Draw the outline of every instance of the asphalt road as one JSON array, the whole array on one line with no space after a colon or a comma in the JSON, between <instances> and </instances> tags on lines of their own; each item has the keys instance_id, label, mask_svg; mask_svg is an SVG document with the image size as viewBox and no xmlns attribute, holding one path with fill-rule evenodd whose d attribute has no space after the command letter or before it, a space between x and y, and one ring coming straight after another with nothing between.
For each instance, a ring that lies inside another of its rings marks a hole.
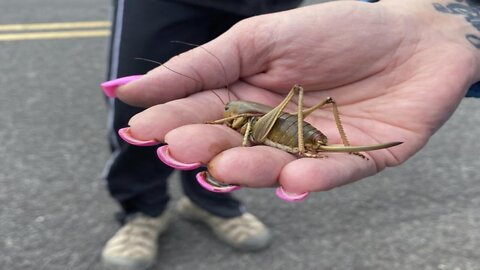
<instances>
[{"instance_id":1,"label":"asphalt road","mask_svg":"<svg viewBox=\"0 0 480 270\"><path fill-rule=\"evenodd\" d=\"M480 166L478 137L480 133L480 101L465 99L452 118L431 140L425 149L400 167L387 170L377 176L327 192L312 195L307 202L290 205L276 198L272 190L242 190L237 193L250 209L272 228L275 240L269 250L252 254L235 252L214 239L206 228L176 219L167 234L161 238L157 269L275 269L433 269L480 269L480 177L476 171ZM98 84L104 79L107 45L107 36L99 37L0 41L0 154L0 269L11 270L81 270L100 269L99 253L104 243L119 228L112 217L117 208L106 193L101 173L108 154L106 139L106 109ZM46 1L22 0L14 1L0 0L0 24L44 23L78 21L104 21L109 19L109 0ZM171 182L174 200L181 196L174 176Z\"/></svg>"}]
</instances>

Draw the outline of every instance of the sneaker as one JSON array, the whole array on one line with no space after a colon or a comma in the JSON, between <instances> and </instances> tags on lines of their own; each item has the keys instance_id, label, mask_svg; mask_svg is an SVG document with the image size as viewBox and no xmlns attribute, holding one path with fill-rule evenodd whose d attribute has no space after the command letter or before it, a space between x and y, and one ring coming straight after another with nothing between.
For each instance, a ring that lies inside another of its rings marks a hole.
<instances>
[{"instance_id":1,"label":"sneaker","mask_svg":"<svg viewBox=\"0 0 480 270\"><path fill-rule=\"evenodd\" d=\"M142 214L135 215L107 242L102 252L102 264L105 269L118 270L143 270L148 269L154 265L157 251L157 242L159 235L167 229L171 215L167 209L161 216L155 218Z\"/></svg>"},{"instance_id":2,"label":"sneaker","mask_svg":"<svg viewBox=\"0 0 480 270\"><path fill-rule=\"evenodd\" d=\"M244 251L257 251L265 248L271 243L271 235L267 227L253 215L249 213L243 213L241 216L232 218L223 218L212 214L195 205L191 200L186 197L182 197L177 204L176 209L180 217L192 221L200 222L208 226L218 238L232 247Z\"/></svg>"}]
</instances>

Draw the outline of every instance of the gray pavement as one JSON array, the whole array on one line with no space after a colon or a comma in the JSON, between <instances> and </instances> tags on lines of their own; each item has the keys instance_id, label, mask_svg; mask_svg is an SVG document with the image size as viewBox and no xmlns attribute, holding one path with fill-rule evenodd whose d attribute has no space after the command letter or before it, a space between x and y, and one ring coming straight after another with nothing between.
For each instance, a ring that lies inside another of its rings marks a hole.
<instances>
[{"instance_id":1,"label":"gray pavement","mask_svg":"<svg viewBox=\"0 0 480 270\"><path fill-rule=\"evenodd\" d=\"M424 150L400 167L387 170L374 177L324 193L314 194L304 203L288 204L277 199L272 190L242 190L237 193L250 209L271 227L275 238L270 250L252 254L235 252L215 240L206 228L176 219L167 234L161 238L157 269L270 269L274 270L297 269L480 269L480 188L477 170L480 166L478 138L480 131L480 101L465 99L452 118L431 140ZM107 37L94 38L0 42L0 142L1 163L0 169L0 270L66 270L100 269L99 253L104 243L118 228L112 215L117 209L106 192L100 175L108 155L105 126L106 110L98 84L104 79L107 45ZM109 1L84 0L76 1L45 0L40 7L38 1L28 0L10 1L0 0L0 24L45 22L107 20L109 15ZM171 180L174 200L181 196L175 175Z\"/></svg>"}]
</instances>

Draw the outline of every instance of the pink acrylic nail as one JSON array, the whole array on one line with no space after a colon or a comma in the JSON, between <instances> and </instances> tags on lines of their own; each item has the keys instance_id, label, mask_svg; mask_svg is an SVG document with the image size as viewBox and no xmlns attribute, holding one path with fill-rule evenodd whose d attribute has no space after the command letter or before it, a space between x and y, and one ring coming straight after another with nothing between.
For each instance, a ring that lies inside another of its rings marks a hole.
<instances>
[{"instance_id":1,"label":"pink acrylic nail","mask_svg":"<svg viewBox=\"0 0 480 270\"><path fill-rule=\"evenodd\" d=\"M160 146L157 150L157 155L162 162L169 166L179 170L192 170L198 168L202 165L200 162L187 164L189 163L183 163L174 159L170 154L168 150L168 145Z\"/></svg>"},{"instance_id":2,"label":"pink acrylic nail","mask_svg":"<svg viewBox=\"0 0 480 270\"><path fill-rule=\"evenodd\" d=\"M115 98L116 96L116 90L118 86L124 85L130 82L138 79L144 75L132 75L134 76L130 76L119 78L101 83L100 85L105 95L111 98Z\"/></svg>"},{"instance_id":3,"label":"pink acrylic nail","mask_svg":"<svg viewBox=\"0 0 480 270\"><path fill-rule=\"evenodd\" d=\"M219 193L227 193L232 192L241 188L240 186L220 183L213 178L207 171L202 171L204 172L199 172L196 176L197 182L204 188L212 192Z\"/></svg>"},{"instance_id":4,"label":"pink acrylic nail","mask_svg":"<svg viewBox=\"0 0 480 270\"><path fill-rule=\"evenodd\" d=\"M147 140L145 141L134 138L131 133L129 127L127 127L119 130L118 131L119 136L125 141L130 144L137 146L151 146L160 144L160 142L156 140Z\"/></svg>"},{"instance_id":5,"label":"pink acrylic nail","mask_svg":"<svg viewBox=\"0 0 480 270\"><path fill-rule=\"evenodd\" d=\"M295 194L286 192L281 186L276 189L276 195L281 199L287 202L298 202L303 201L308 197L309 193L310 192L306 192L301 194Z\"/></svg>"}]
</instances>

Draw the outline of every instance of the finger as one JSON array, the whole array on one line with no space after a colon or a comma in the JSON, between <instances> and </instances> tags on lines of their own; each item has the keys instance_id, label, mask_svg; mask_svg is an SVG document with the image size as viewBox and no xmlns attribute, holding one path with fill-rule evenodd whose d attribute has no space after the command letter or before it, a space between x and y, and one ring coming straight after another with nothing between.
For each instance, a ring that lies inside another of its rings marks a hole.
<instances>
[{"instance_id":1,"label":"finger","mask_svg":"<svg viewBox=\"0 0 480 270\"><path fill-rule=\"evenodd\" d=\"M222 125L198 124L188 125L174 129L166 134L165 141L168 145L169 152L174 159L182 163L194 163L199 162L203 164L208 164L211 159L223 151L235 147L240 146L242 142L242 135L234 130Z\"/></svg>"},{"instance_id":2,"label":"finger","mask_svg":"<svg viewBox=\"0 0 480 270\"><path fill-rule=\"evenodd\" d=\"M323 191L347 184L379 172L373 159L367 160L356 156L343 153L327 153L327 158L304 158L293 161L285 165L279 177L279 183L285 191L295 194L301 194L305 192L319 191Z\"/></svg>"},{"instance_id":3,"label":"finger","mask_svg":"<svg viewBox=\"0 0 480 270\"><path fill-rule=\"evenodd\" d=\"M253 35L245 35L245 27L233 27L227 32L210 42L174 57L168 61L164 65L154 69L138 79L120 87L116 90L117 97L128 104L142 107L146 107L172 100L185 97L201 90L223 87L235 81L240 77L260 71L263 57L256 56L259 48L251 49L244 47L255 43L251 40ZM242 50L237 49L242 46Z\"/></svg>"},{"instance_id":4,"label":"finger","mask_svg":"<svg viewBox=\"0 0 480 270\"><path fill-rule=\"evenodd\" d=\"M165 139L169 145L172 156L177 160L184 163L200 162L208 165L209 173L218 181L224 183L250 187L271 187L280 184L284 190L291 194L300 194L313 191L323 191L352 182L376 173L380 169L375 165L382 162L373 161L370 154L368 160L345 153L326 153L327 158L304 158L298 159L294 156L284 151L269 146L237 147L241 145L242 136L232 129L218 125L202 125L183 126L173 130L166 135ZM381 159L381 155L377 153L376 157ZM202 137L197 135L202 133Z\"/></svg>"},{"instance_id":5,"label":"finger","mask_svg":"<svg viewBox=\"0 0 480 270\"><path fill-rule=\"evenodd\" d=\"M278 149L266 146L256 146L254 147L233 148L223 152L212 159L208 165L209 172L214 178L220 182L242 186L253 187L270 187L278 185L282 186L284 190L291 194L302 194L306 192L319 191L325 191L363 178L372 175L378 171L373 161L360 158L360 157L342 153L335 154L331 153L327 154L327 158L304 158L298 159L294 156Z\"/></svg>"},{"instance_id":6,"label":"finger","mask_svg":"<svg viewBox=\"0 0 480 270\"><path fill-rule=\"evenodd\" d=\"M269 187L276 186L279 177L284 166L296 159L293 155L275 148L267 146L254 146L252 147L236 147L222 152L213 158L208 165L208 172L218 181L224 183L249 187Z\"/></svg>"},{"instance_id":7,"label":"finger","mask_svg":"<svg viewBox=\"0 0 480 270\"><path fill-rule=\"evenodd\" d=\"M165 140L168 144L169 152L174 159L182 163L194 163L199 162L203 164L208 164L208 170L213 177L220 182L244 186L257 187L270 187L275 185L282 169L287 163L295 159L294 156L278 149L266 146L240 147L242 142L242 135L235 131L227 127L219 125L212 125L199 124L183 126L175 129L165 135ZM202 137L197 135L202 133Z\"/></svg>"},{"instance_id":8,"label":"finger","mask_svg":"<svg viewBox=\"0 0 480 270\"><path fill-rule=\"evenodd\" d=\"M205 121L218 119L222 117L223 109L223 104L221 104L215 95L210 92L201 92L187 98L176 100L163 104L151 107L132 117L129 122L130 129L129 131L132 137L142 141L156 140L163 143L166 133L173 129L184 125L198 123L204 123Z\"/></svg>"}]
</instances>

